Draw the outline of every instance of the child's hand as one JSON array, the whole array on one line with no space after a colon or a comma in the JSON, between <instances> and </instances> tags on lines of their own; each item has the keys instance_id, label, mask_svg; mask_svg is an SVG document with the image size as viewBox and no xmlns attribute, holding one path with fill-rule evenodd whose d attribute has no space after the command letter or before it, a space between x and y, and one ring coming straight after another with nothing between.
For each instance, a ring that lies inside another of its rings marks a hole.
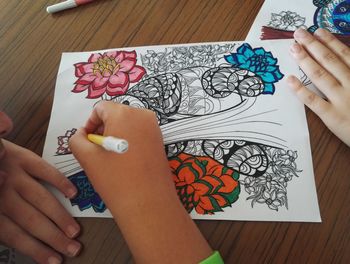
<instances>
[{"instance_id":1,"label":"child's hand","mask_svg":"<svg viewBox=\"0 0 350 264\"><path fill-rule=\"evenodd\" d=\"M175 191L168 162L166 158L161 132L155 115L152 111L145 109L138 109L123 105L110 102L100 102L95 107L84 129L79 129L76 133L70 140L70 148L77 159L86 172L95 188L112 211L111 205L119 198L124 198L130 195L130 190L138 188L137 182L141 182L146 178L145 185L142 186L144 192L155 189L159 190L158 183L166 183ZM122 154L118 154L104 150L102 147L88 141L87 136L88 133L98 133L107 136L113 136L127 140L129 144L128 152ZM131 199L122 199L117 203L117 207L132 201ZM135 192L134 197L144 195ZM107 180L109 184L105 184Z\"/></svg>"},{"instance_id":2,"label":"child's hand","mask_svg":"<svg viewBox=\"0 0 350 264\"><path fill-rule=\"evenodd\" d=\"M7 141L0 139L0 145L3 141L5 151L0 160L0 241L6 245L12 247L29 256L39 263L62 263L62 258L57 252L63 253L68 256L75 256L79 251L81 247L80 243L72 239L79 233L80 227L50 192L47 191L37 180L41 180L51 184L67 196L71 197L75 195L76 189L74 185L54 168L32 152Z\"/></svg>"},{"instance_id":3,"label":"child's hand","mask_svg":"<svg viewBox=\"0 0 350 264\"><path fill-rule=\"evenodd\" d=\"M102 102L97 104L85 127L77 131L75 135L70 139L70 148L87 174L97 192L100 194L121 230L137 263L164 263L165 258L167 263L198 263L211 254L211 249L187 213L177 196L170 169L165 153L161 133L155 114L149 110L132 108L127 106L109 102ZM95 133L122 138L128 140L129 148L125 154L119 154L107 151L101 147L92 143L87 140L87 133Z\"/></svg>"},{"instance_id":4,"label":"child's hand","mask_svg":"<svg viewBox=\"0 0 350 264\"><path fill-rule=\"evenodd\" d=\"M296 93L300 100L319 116L329 129L346 144L350 147L350 49L338 40L331 34L323 29L318 29L313 36L301 28L295 32L294 37L297 42L291 48L291 53L299 65L311 80L327 97L327 101L310 91L294 76L287 78L290 85Z\"/></svg>"}]
</instances>

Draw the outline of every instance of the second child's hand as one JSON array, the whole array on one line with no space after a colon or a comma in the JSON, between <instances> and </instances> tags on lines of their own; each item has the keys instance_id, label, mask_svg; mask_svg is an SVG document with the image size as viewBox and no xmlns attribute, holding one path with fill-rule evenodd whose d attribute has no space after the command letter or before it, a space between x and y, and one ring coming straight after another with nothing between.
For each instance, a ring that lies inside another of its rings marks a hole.
<instances>
[{"instance_id":1,"label":"second child's hand","mask_svg":"<svg viewBox=\"0 0 350 264\"><path fill-rule=\"evenodd\" d=\"M297 42L291 46L291 53L298 64L311 80L326 96L327 101L306 88L295 76L289 76L287 80L299 99L314 112L318 115L328 128L340 139L350 147L350 48L343 44L330 33L323 29L319 29L315 32L314 36L302 29L298 29L293 36Z\"/></svg>"},{"instance_id":2,"label":"second child's hand","mask_svg":"<svg viewBox=\"0 0 350 264\"><path fill-rule=\"evenodd\" d=\"M55 263L61 263L63 260L60 253L70 257L76 256L81 249L81 245L75 238L78 234L80 230L79 225L59 202L39 181L43 181L50 184L55 187L69 198L73 198L77 191L74 185L63 175L33 152L30 151L3 139L0 139L5 149L0 160L0 242L7 246L12 247L35 260L38 264Z\"/></svg>"}]
</instances>

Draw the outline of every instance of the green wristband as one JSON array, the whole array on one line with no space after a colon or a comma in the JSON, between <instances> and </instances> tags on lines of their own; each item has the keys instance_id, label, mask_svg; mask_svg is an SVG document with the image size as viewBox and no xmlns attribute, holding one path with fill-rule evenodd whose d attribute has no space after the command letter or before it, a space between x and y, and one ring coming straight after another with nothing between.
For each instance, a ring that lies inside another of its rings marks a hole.
<instances>
[{"instance_id":1,"label":"green wristband","mask_svg":"<svg viewBox=\"0 0 350 264\"><path fill-rule=\"evenodd\" d=\"M199 264L224 264L224 262L222 258L221 257L220 253L218 251L214 251L213 254L206 259L200 262Z\"/></svg>"}]
</instances>

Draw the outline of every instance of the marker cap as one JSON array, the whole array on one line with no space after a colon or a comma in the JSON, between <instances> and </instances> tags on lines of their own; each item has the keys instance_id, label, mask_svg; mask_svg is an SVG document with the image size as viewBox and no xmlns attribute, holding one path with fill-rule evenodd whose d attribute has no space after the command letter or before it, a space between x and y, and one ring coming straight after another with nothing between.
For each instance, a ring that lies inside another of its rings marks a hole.
<instances>
[{"instance_id":1,"label":"marker cap","mask_svg":"<svg viewBox=\"0 0 350 264\"><path fill-rule=\"evenodd\" d=\"M128 143L126 140L112 137L106 137L103 142L102 145L105 149L109 151L113 151L120 154L125 153L128 149Z\"/></svg>"}]
</instances>

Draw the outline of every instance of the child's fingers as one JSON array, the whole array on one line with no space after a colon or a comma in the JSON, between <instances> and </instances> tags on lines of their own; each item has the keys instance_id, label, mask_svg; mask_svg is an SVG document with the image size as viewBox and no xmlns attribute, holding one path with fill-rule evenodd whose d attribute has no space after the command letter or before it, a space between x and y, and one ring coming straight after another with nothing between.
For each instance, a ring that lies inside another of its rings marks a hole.
<instances>
[{"instance_id":1,"label":"child's fingers","mask_svg":"<svg viewBox=\"0 0 350 264\"><path fill-rule=\"evenodd\" d=\"M347 65L343 63L343 62L334 52L329 49L304 29L299 29L295 31L294 36L295 38L313 58L317 62L336 79L343 85L349 81L349 69Z\"/></svg>"},{"instance_id":2,"label":"child's fingers","mask_svg":"<svg viewBox=\"0 0 350 264\"><path fill-rule=\"evenodd\" d=\"M28 235L26 232L4 215L0 214L0 241L6 245L14 248L25 255L29 256L39 264L56 263L62 263L62 257L54 251L45 245L34 238Z\"/></svg>"},{"instance_id":3,"label":"child's fingers","mask_svg":"<svg viewBox=\"0 0 350 264\"><path fill-rule=\"evenodd\" d=\"M116 104L112 102L103 101L96 104L85 126L86 132L88 133L92 133L99 129L100 127L104 125L107 120L108 115L110 107L115 107Z\"/></svg>"},{"instance_id":4,"label":"child's fingers","mask_svg":"<svg viewBox=\"0 0 350 264\"><path fill-rule=\"evenodd\" d=\"M54 222L68 237L73 238L77 236L80 230L79 226L73 218L51 193L40 184L36 181L31 178L23 177L23 180L16 187L16 189L22 197Z\"/></svg>"},{"instance_id":5,"label":"child's fingers","mask_svg":"<svg viewBox=\"0 0 350 264\"><path fill-rule=\"evenodd\" d=\"M287 82L289 85L294 91L299 99L323 120L328 118L328 117L331 113L331 104L326 101L314 93L309 90L303 85L299 79L294 76L290 76L287 78Z\"/></svg>"},{"instance_id":6,"label":"child's fingers","mask_svg":"<svg viewBox=\"0 0 350 264\"><path fill-rule=\"evenodd\" d=\"M26 172L34 177L44 181L54 186L69 198L73 198L77 192L76 188L71 181L70 181L55 168L42 159L34 153L27 151L26 156L22 163L23 168Z\"/></svg>"},{"instance_id":7,"label":"child's fingers","mask_svg":"<svg viewBox=\"0 0 350 264\"><path fill-rule=\"evenodd\" d=\"M327 71L321 66L306 52L302 46L295 42L291 47L290 51L292 55L302 69L310 79L326 96L332 100L334 96L338 92L340 85L338 81Z\"/></svg>"},{"instance_id":8,"label":"child's fingers","mask_svg":"<svg viewBox=\"0 0 350 264\"><path fill-rule=\"evenodd\" d=\"M76 241L72 240L65 236L65 234L59 230L57 226L50 221L50 220L24 200L17 194L13 192L6 195L7 202L2 205L2 209L3 213L34 237L38 239L51 247L57 251L62 253L68 256L73 257L77 255L81 249L81 245Z\"/></svg>"},{"instance_id":9,"label":"child's fingers","mask_svg":"<svg viewBox=\"0 0 350 264\"><path fill-rule=\"evenodd\" d=\"M13 127L13 125L12 121L4 112L0 111L0 119L2 124L0 132L0 138L5 136L9 133L10 133Z\"/></svg>"},{"instance_id":10,"label":"child's fingers","mask_svg":"<svg viewBox=\"0 0 350 264\"><path fill-rule=\"evenodd\" d=\"M320 27L317 31L316 29L315 35L319 40L320 41L331 50L350 68L350 48L340 41L332 34L326 30L321 28Z\"/></svg>"},{"instance_id":11,"label":"child's fingers","mask_svg":"<svg viewBox=\"0 0 350 264\"><path fill-rule=\"evenodd\" d=\"M95 164L96 166L96 160L100 152L101 155L104 151L105 152L103 148L89 141L87 137L87 134L84 128L81 128L77 130L77 132L70 138L69 142L69 146L76 159L78 160L81 166L85 169L89 168L91 164L92 165Z\"/></svg>"},{"instance_id":12,"label":"child's fingers","mask_svg":"<svg viewBox=\"0 0 350 264\"><path fill-rule=\"evenodd\" d=\"M69 147L74 155L78 160L79 161L81 156L82 158L85 156L90 157L89 153L93 153L98 150L102 148L101 147L89 141L87 133L84 128L79 128L74 135L70 138L69 143Z\"/></svg>"}]
</instances>

